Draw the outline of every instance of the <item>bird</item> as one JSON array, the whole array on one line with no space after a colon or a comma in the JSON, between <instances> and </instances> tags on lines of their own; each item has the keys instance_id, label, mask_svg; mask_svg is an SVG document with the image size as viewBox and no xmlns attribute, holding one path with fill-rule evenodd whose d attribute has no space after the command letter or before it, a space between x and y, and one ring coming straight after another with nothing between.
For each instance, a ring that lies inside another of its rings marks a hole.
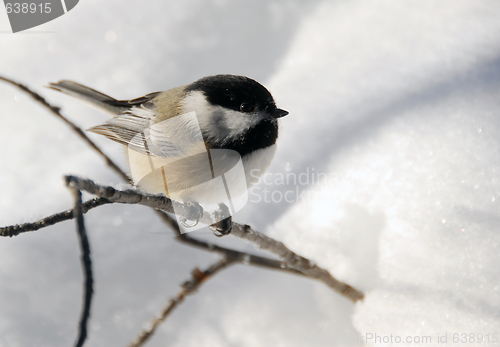
<instances>
[{"instance_id":1,"label":"bird","mask_svg":"<svg viewBox=\"0 0 500 347\"><path fill-rule=\"evenodd\" d=\"M277 107L272 95L262 84L246 76L220 74L201 78L192 83L128 100L119 100L84 85L68 80L51 83L47 87L83 100L111 114L111 118L102 124L91 127L88 131L104 136L125 146L132 179L137 188L149 193L165 195L180 202L193 201L204 206L211 206L229 201L233 213L247 202L238 203L238 198L247 194L247 190L256 182L269 166L275 154L279 128L277 120L290 113Z\"/></svg>"}]
</instances>

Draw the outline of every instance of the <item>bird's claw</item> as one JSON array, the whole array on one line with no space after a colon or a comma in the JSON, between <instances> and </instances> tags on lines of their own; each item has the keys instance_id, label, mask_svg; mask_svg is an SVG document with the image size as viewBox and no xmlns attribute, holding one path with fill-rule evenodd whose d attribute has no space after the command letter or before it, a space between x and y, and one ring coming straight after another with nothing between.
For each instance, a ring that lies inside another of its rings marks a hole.
<instances>
[{"instance_id":1,"label":"bird's claw","mask_svg":"<svg viewBox=\"0 0 500 347\"><path fill-rule=\"evenodd\" d=\"M210 228L213 232L215 236L220 237L227 235L231 232L232 228L232 215L231 217L228 207L224 204L222 203L218 205L220 210L215 213L218 213L219 218L225 216L229 216L225 218L224 218L217 222L209 226Z\"/></svg>"}]
</instances>

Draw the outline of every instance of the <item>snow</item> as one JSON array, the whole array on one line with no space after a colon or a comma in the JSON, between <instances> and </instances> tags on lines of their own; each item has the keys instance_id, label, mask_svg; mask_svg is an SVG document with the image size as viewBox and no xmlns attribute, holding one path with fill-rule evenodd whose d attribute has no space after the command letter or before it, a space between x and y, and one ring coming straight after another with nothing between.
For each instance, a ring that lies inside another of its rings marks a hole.
<instances>
[{"instance_id":1,"label":"snow","mask_svg":"<svg viewBox=\"0 0 500 347\"><path fill-rule=\"evenodd\" d=\"M498 231L500 191L500 118L500 4L495 1L456 0L405 2L395 1L215 1L121 2L119 9L112 3L85 0L63 17L23 33L11 34L6 14L0 10L0 73L29 85L62 108L66 115L85 129L101 122L106 116L65 96L40 87L58 79L72 79L124 99L184 84L214 73L236 73L257 79L271 90L279 106L291 113L282 119L277 154L265 178L249 193L250 202L234 219L253 225L367 294L365 300L354 305L319 282L243 265L224 270L178 307L149 342L148 346L338 346L372 344L399 345L394 337L411 338L405 345L419 345L418 337L431 336L430 345L452 344L454 334L467 334L466 344L474 345L479 335L500 338L500 235ZM216 259L214 255L180 245L148 209L136 206L104 206L87 214L86 220L92 249L96 284L88 346L126 345L179 289L194 267L203 268ZM71 198L60 177L70 173L117 185L121 180L63 124L20 92L2 83L0 129L0 225L32 221L71 206ZM0 346L63 346L74 342L81 301L81 271L73 221L0 242ZM126 162L122 150L102 137L89 135L125 168ZM216 242L254 252L253 247L227 237ZM193 232L196 236L214 240L210 232Z\"/></svg>"}]
</instances>

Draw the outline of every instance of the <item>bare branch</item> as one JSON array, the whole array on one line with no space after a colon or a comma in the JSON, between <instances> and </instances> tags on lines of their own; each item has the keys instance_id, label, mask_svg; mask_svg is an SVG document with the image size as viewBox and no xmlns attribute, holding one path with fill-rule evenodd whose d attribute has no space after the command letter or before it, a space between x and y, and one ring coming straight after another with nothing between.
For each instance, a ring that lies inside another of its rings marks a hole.
<instances>
[{"instance_id":1,"label":"bare branch","mask_svg":"<svg viewBox=\"0 0 500 347\"><path fill-rule=\"evenodd\" d=\"M232 235L252 243L259 249L273 253L285 261L288 266L297 270L310 277L320 280L333 289L344 296L355 302L364 298L364 294L349 285L339 281L332 276L328 271L312 263L310 260L295 253L289 249L281 242L275 240L257 231L252 230L250 226L233 223L231 234Z\"/></svg>"},{"instance_id":2,"label":"bare branch","mask_svg":"<svg viewBox=\"0 0 500 347\"><path fill-rule=\"evenodd\" d=\"M192 271L192 278L183 284L180 292L175 297L170 300L161 312L159 316L155 317L133 342L128 345L128 347L140 347L153 335L157 328L179 304L183 302L185 297L186 296L198 290L202 283L218 272L235 262L235 259L225 257L214 264L204 271L201 271L197 268Z\"/></svg>"},{"instance_id":3,"label":"bare branch","mask_svg":"<svg viewBox=\"0 0 500 347\"><path fill-rule=\"evenodd\" d=\"M0 236L5 237L11 237L16 236L22 233L34 231L68 220L74 219L74 209L70 209L44 218L36 222L17 225L8 226L4 227L0 227ZM84 214L90 210L99 206L112 203L108 200L103 198L95 198L82 204L82 210Z\"/></svg>"},{"instance_id":4,"label":"bare branch","mask_svg":"<svg viewBox=\"0 0 500 347\"><path fill-rule=\"evenodd\" d=\"M275 270L283 271L305 276L302 272L288 266L286 262L247 253L226 248L190 237L186 234L182 234L178 239L178 240L203 249L206 250L219 253L224 256L233 259L246 265L250 265L259 266Z\"/></svg>"},{"instance_id":5,"label":"bare branch","mask_svg":"<svg viewBox=\"0 0 500 347\"><path fill-rule=\"evenodd\" d=\"M364 296L363 293L346 284L335 279L328 271L321 268L314 264L308 259L298 255L290 250L281 242L277 241L251 229L248 225L243 225L233 222L232 225L233 230L231 234L254 244L260 249L270 252L278 256L286 263L287 267L300 271L307 276L320 280L339 293L353 301L362 300ZM175 212L181 216L189 219L192 212L187 204L178 203L160 195L153 195L134 190L121 191L111 187L97 184L91 180L79 178L74 176L66 176L66 180L80 189L118 203L135 204L141 204L155 209L169 212L173 212L173 205L176 205ZM209 226L215 222L210 214L204 211L203 217L200 221ZM191 239L189 243L196 243L200 241Z\"/></svg>"},{"instance_id":6,"label":"bare branch","mask_svg":"<svg viewBox=\"0 0 500 347\"><path fill-rule=\"evenodd\" d=\"M190 237L188 234L182 234L176 220L165 212L164 211L156 210L158 216L168 225L170 225L177 235L177 240L202 249L206 251L215 252L219 253L223 256L230 257L247 265L259 266L275 270L290 272L299 275L304 275L303 273L288 266L286 262L254 255L248 253L222 247L215 244Z\"/></svg>"},{"instance_id":7,"label":"bare branch","mask_svg":"<svg viewBox=\"0 0 500 347\"><path fill-rule=\"evenodd\" d=\"M215 223L214 217L205 211L200 219L199 210L200 206L187 203L180 203L172 200L161 194L155 195L132 189L126 190L119 190L112 187L98 184L89 179L86 179L70 175L65 176L66 184L70 184L74 187L106 199L116 203L131 204L137 204L146 206L158 210L176 214L191 220L199 218L199 221L208 225Z\"/></svg>"},{"instance_id":8,"label":"bare branch","mask_svg":"<svg viewBox=\"0 0 500 347\"><path fill-rule=\"evenodd\" d=\"M78 337L75 346L78 347L82 347L87 337L87 325L90 315L90 311L93 292L93 281L92 266L90 254L90 247L85 228L81 195L81 191L70 186L71 191L73 192L75 204L74 211L73 213L76 217L77 233L79 241L81 253L81 262L84 275L84 298L79 325Z\"/></svg>"},{"instance_id":9,"label":"bare branch","mask_svg":"<svg viewBox=\"0 0 500 347\"><path fill-rule=\"evenodd\" d=\"M51 112L65 123L70 126L72 130L100 155L113 170L126 181L130 183L133 183L126 173L116 164L88 137L83 130L65 117L61 114L59 106L54 106L49 103L41 96L24 85L7 78L0 76L0 80L4 81L16 87L25 92L41 104Z\"/></svg>"}]
</instances>

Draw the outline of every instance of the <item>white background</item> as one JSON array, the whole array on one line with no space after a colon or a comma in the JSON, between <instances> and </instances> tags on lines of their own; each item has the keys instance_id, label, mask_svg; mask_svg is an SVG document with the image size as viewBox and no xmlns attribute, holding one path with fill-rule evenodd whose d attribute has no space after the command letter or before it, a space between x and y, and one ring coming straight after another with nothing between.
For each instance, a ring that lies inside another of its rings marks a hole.
<instances>
[{"instance_id":1,"label":"white background","mask_svg":"<svg viewBox=\"0 0 500 347\"><path fill-rule=\"evenodd\" d=\"M500 3L496 1L463 0L421 1L203 1L199 0L110 2L83 0L71 11L55 21L12 35L5 11L0 10L0 73L30 86L64 109L64 114L85 129L102 122L107 117L71 98L43 88L49 82L71 78L123 100L188 83L208 74L227 73L248 75L270 88L279 106L291 113L281 120L279 148L266 180L251 190L251 202L234 219L252 225L329 270L334 275L366 292L366 300L354 305L319 282L238 264L205 283L197 294L189 297L165 322L147 346L344 346L340 338L356 339L368 336L432 337L432 346L445 335L451 346L453 333L468 333L467 345L475 345L478 334L500 337L500 210ZM88 346L125 346L179 289L193 268L208 266L217 256L176 243L171 232L146 207L105 205L86 216L96 280ZM70 172L116 186L121 180L63 124L21 92L0 83L0 225L32 221L71 207L71 198L60 177ZM73 221L0 242L0 346L68 346L74 342L82 295L82 278ZM124 152L109 140L89 135L125 168ZM255 248L229 237L219 240L206 230L195 235L255 253ZM296 184L279 180L286 175L303 179ZM264 189L274 193L272 200L265 202Z\"/></svg>"}]
</instances>

